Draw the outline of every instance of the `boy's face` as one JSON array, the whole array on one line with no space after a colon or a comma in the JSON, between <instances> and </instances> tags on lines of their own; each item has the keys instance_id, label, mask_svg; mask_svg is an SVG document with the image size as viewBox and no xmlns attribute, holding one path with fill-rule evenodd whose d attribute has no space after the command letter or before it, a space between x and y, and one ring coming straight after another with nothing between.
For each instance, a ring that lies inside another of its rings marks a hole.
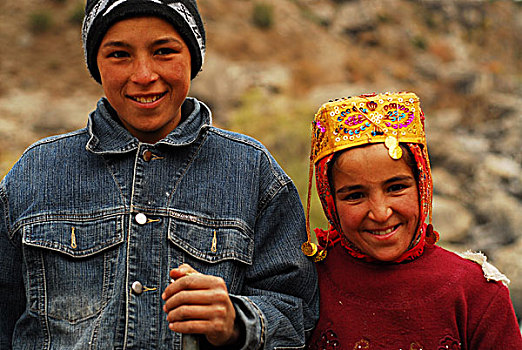
<instances>
[{"instance_id":1,"label":"boy's face","mask_svg":"<svg viewBox=\"0 0 522 350\"><path fill-rule=\"evenodd\" d=\"M332 169L333 181L333 193L342 230L347 239L358 247L361 251L374 258L381 261L394 261L407 250L419 224L420 209L417 185L412 170L406 163L403 156L400 160L391 159L384 145L379 143L361 147L354 148L344 152L337 160Z\"/></svg>"},{"instance_id":2,"label":"boy's face","mask_svg":"<svg viewBox=\"0 0 522 350\"><path fill-rule=\"evenodd\" d=\"M97 62L105 95L118 114L120 119L129 132L143 142L154 143L165 137L179 124L181 117L181 106L189 91L191 79L191 59L188 47L171 24L157 17L139 17L119 21L109 28L102 41L97 56Z\"/></svg>"}]
</instances>

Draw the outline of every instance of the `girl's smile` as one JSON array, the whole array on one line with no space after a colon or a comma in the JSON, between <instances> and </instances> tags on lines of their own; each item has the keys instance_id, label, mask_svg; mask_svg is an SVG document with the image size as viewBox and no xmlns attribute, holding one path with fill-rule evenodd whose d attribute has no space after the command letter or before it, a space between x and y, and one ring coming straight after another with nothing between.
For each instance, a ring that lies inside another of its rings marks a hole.
<instances>
[{"instance_id":1,"label":"girl's smile","mask_svg":"<svg viewBox=\"0 0 522 350\"><path fill-rule=\"evenodd\" d=\"M416 181L412 170L403 157L397 161L390 157L387 150L383 144L372 144L362 147L358 147L350 149L341 154L333 166L332 172L333 192L342 230L345 237L364 253L378 260L385 261L394 261L407 250L416 231L419 223L419 198Z\"/></svg>"}]
</instances>

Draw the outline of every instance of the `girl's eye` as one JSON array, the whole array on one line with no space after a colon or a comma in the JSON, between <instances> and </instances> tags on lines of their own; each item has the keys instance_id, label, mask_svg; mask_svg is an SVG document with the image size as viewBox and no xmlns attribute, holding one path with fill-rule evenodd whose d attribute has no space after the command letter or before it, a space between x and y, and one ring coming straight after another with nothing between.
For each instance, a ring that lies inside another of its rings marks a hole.
<instances>
[{"instance_id":1,"label":"girl's eye","mask_svg":"<svg viewBox=\"0 0 522 350\"><path fill-rule=\"evenodd\" d=\"M123 51L114 51L107 56L109 57L118 58L122 58L129 57L129 54L127 52Z\"/></svg>"},{"instance_id":2,"label":"girl's eye","mask_svg":"<svg viewBox=\"0 0 522 350\"><path fill-rule=\"evenodd\" d=\"M341 196L340 199L346 201L355 201L360 199L364 197L364 194L361 192L354 192L352 193L351 193L344 195Z\"/></svg>"},{"instance_id":3,"label":"girl's eye","mask_svg":"<svg viewBox=\"0 0 522 350\"><path fill-rule=\"evenodd\" d=\"M403 184L393 184L388 188L389 192L395 192L400 191L408 187L409 186L407 186Z\"/></svg>"}]
</instances>

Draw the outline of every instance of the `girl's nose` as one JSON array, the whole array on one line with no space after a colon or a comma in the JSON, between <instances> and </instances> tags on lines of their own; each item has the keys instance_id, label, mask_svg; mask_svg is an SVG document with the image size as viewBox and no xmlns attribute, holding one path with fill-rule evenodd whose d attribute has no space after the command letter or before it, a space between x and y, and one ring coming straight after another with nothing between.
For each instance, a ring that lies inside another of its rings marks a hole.
<instances>
[{"instance_id":1,"label":"girl's nose","mask_svg":"<svg viewBox=\"0 0 522 350\"><path fill-rule=\"evenodd\" d=\"M380 198L369 201L371 204L369 210L368 216L372 221L383 223L387 221L392 215L393 211L389 204L388 204L384 198Z\"/></svg>"}]
</instances>

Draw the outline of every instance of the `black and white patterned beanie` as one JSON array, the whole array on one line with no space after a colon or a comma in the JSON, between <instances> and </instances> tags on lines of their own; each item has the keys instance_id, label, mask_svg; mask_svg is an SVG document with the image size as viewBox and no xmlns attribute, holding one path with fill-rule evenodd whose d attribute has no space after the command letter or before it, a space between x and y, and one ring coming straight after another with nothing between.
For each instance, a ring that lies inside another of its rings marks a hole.
<instances>
[{"instance_id":1,"label":"black and white patterned beanie","mask_svg":"<svg viewBox=\"0 0 522 350\"><path fill-rule=\"evenodd\" d=\"M195 77L201 69L204 61L206 46L206 41L204 25L198 9L196 0L87 0L82 30L82 38L85 55L86 64L92 76L97 82L102 83L97 65L97 53L102 40L109 28L116 22L127 18L145 16L153 16L161 18L172 24L188 46L191 56L191 79Z\"/></svg>"}]
</instances>

